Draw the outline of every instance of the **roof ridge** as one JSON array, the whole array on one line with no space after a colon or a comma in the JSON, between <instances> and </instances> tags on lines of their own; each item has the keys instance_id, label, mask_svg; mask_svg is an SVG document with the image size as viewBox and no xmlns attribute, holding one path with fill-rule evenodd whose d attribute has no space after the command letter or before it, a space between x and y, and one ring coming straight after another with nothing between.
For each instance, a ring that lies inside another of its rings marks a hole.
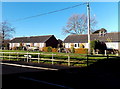
<instances>
[{"instance_id":1,"label":"roof ridge","mask_svg":"<svg viewBox=\"0 0 120 89\"><path fill-rule=\"evenodd\" d=\"M55 35L51 35L49 38L44 41L45 42L51 37Z\"/></svg>"},{"instance_id":2,"label":"roof ridge","mask_svg":"<svg viewBox=\"0 0 120 89\"><path fill-rule=\"evenodd\" d=\"M26 38L33 37L37 37L48 36L53 36L51 35L42 35L40 36L31 36L19 37L14 37L17 38ZM13 37L13 39L14 39L14 38Z\"/></svg>"},{"instance_id":3,"label":"roof ridge","mask_svg":"<svg viewBox=\"0 0 120 89\"><path fill-rule=\"evenodd\" d=\"M31 41L32 42L36 41L39 42L37 41L44 42L45 42L51 37L55 35L45 35L41 36L36 36L24 37L17 37L12 39L11 41L17 41L15 42L23 40L24 42L28 42Z\"/></svg>"},{"instance_id":4,"label":"roof ridge","mask_svg":"<svg viewBox=\"0 0 120 89\"><path fill-rule=\"evenodd\" d=\"M75 35L71 35L67 36L64 40L64 43L86 43L88 39L87 36L87 34L76 35L74 34ZM99 34L91 34L91 40L93 40L97 39L101 41L107 41L107 38L112 38L112 41L120 41L118 38L118 36L120 33L120 32L114 32L110 33L105 33L107 34L103 36L99 36Z\"/></svg>"},{"instance_id":5,"label":"roof ridge","mask_svg":"<svg viewBox=\"0 0 120 89\"><path fill-rule=\"evenodd\" d=\"M48 36L53 36L51 35L41 35L39 36L29 36L32 37L37 37Z\"/></svg>"},{"instance_id":6,"label":"roof ridge","mask_svg":"<svg viewBox=\"0 0 120 89\"><path fill-rule=\"evenodd\" d=\"M86 34L70 34L72 35L68 35L71 36L82 35L88 35Z\"/></svg>"},{"instance_id":7,"label":"roof ridge","mask_svg":"<svg viewBox=\"0 0 120 89\"><path fill-rule=\"evenodd\" d=\"M89 35L87 34L71 34L67 36L74 36L79 35L77 36L81 35L79 36L84 35ZM120 32L110 32L108 33L105 34L117 33L120 33ZM98 35L99 33L95 34L89 34L92 35Z\"/></svg>"},{"instance_id":8,"label":"roof ridge","mask_svg":"<svg viewBox=\"0 0 120 89\"><path fill-rule=\"evenodd\" d=\"M109 32L112 33L120 33L120 32ZM108 34L109 34L109 33L108 32Z\"/></svg>"}]
</instances>

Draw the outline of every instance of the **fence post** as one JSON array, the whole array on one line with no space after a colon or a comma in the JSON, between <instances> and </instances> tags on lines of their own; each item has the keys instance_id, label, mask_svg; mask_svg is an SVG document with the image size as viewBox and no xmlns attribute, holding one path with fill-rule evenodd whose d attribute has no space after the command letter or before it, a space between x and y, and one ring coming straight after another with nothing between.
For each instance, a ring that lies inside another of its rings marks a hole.
<instances>
[{"instance_id":1,"label":"fence post","mask_svg":"<svg viewBox=\"0 0 120 89\"><path fill-rule=\"evenodd\" d=\"M107 51L105 49L105 57L107 55Z\"/></svg>"},{"instance_id":2,"label":"fence post","mask_svg":"<svg viewBox=\"0 0 120 89\"><path fill-rule=\"evenodd\" d=\"M16 56L17 62L18 60L18 53L17 51Z\"/></svg>"},{"instance_id":3,"label":"fence post","mask_svg":"<svg viewBox=\"0 0 120 89\"><path fill-rule=\"evenodd\" d=\"M119 56L119 53L117 51L116 56Z\"/></svg>"},{"instance_id":4,"label":"fence post","mask_svg":"<svg viewBox=\"0 0 120 89\"><path fill-rule=\"evenodd\" d=\"M9 53L9 61L10 59L10 51Z\"/></svg>"},{"instance_id":5,"label":"fence post","mask_svg":"<svg viewBox=\"0 0 120 89\"><path fill-rule=\"evenodd\" d=\"M89 60L88 56L89 57L87 53L87 68L88 66L88 58Z\"/></svg>"},{"instance_id":6,"label":"fence post","mask_svg":"<svg viewBox=\"0 0 120 89\"><path fill-rule=\"evenodd\" d=\"M18 51L16 57L17 55L17 62L18 60Z\"/></svg>"},{"instance_id":7,"label":"fence post","mask_svg":"<svg viewBox=\"0 0 120 89\"><path fill-rule=\"evenodd\" d=\"M68 66L70 66L70 56L68 54Z\"/></svg>"},{"instance_id":8,"label":"fence post","mask_svg":"<svg viewBox=\"0 0 120 89\"><path fill-rule=\"evenodd\" d=\"M27 54L27 63L28 61L28 57L29 59L28 55L28 51Z\"/></svg>"},{"instance_id":9,"label":"fence post","mask_svg":"<svg viewBox=\"0 0 120 89\"><path fill-rule=\"evenodd\" d=\"M109 59L109 55L107 55L107 59Z\"/></svg>"},{"instance_id":10,"label":"fence post","mask_svg":"<svg viewBox=\"0 0 120 89\"><path fill-rule=\"evenodd\" d=\"M2 53L3 59L4 61L4 52Z\"/></svg>"},{"instance_id":11,"label":"fence post","mask_svg":"<svg viewBox=\"0 0 120 89\"><path fill-rule=\"evenodd\" d=\"M53 52L52 55L52 66L54 64L53 59L54 61L53 56Z\"/></svg>"},{"instance_id":12,"label":"fence post","mask_svg":"<svg viewBox=\"0 0 120 89\"><path fill-rule=\"evenodd\" d=\"M40 54L40 53L38 53L38 62L39 64Z\"/></svg>"}]
</instances>

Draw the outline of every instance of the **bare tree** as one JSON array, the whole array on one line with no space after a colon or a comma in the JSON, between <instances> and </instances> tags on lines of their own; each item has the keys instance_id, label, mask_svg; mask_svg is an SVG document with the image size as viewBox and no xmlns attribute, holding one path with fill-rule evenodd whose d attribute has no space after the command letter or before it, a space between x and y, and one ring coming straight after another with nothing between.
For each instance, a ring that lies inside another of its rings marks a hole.
<instances>
[{"instance_id":1,"label":"bare tree","mask_svg":"<svg viewBox=\"0 0 120 89\"><path fill-rule=\"evenodd\" d=\"M65 34L69 34L67 33L72 34L82 34L87 32L87 16L84 14L75 14L71 16L68 20L67 24L63 29L63 33ZM94 30L94 28L97 23L95 19L96 18L92 18L90 19L91 25L90 23L91 27L91 32L95 31Z\"/></svg>"},{"instance_id":2,"label":"bare tree","mask_svg":"<svg viewBox=\"0 0 120 89\"><path fill-rule=\"evenodd\" d=\"M10 25L7 21L3 21L5 22L0 23L0 37L2 40L2 49L4 46L4 41L7 40L8 40L13 37L13 35L15 32L15 28Z\"/></svg>"}]
</instances>

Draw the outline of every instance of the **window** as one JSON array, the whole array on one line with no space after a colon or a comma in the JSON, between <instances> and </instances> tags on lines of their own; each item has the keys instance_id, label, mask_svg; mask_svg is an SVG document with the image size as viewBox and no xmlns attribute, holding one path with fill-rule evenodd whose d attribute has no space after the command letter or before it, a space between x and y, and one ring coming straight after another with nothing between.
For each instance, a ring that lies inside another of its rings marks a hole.
<instances>
[{"instance_id":1,"label":"window","mask_svg":"<svg viewBox=\"0 0 120 89\"><path fill-rule=\"evenodd\" d=\"M100 31L99 34L99 36L105 36L106 32L104 31Z\"/></svg>"},{"instance_id":2,"label":"window","mask_svg":"<svg viewBox=\"0 0 120 89\"><path fill-rule=\"evenodd\" d=\"M79 47L79 43L75 43L74 46L75 47Z\"/></svg>"},{"instance_id":3,"label":"window","mask_svg":"<svg viewBox=\"0 0 120 89\"><path fill-rule=\"evenodd\" d=\"M78 46L79 48L79 44L78 42Z\"/></svg>"},{"instance_id":4,"label":"window","mask_svg":"<svg viewBox=\"0 0 120 89\"><path fill-rule=\"evenodd\" d=\"M30 45L25 45L28 47L30 47Z\"/></svg>"},{"instance_id":5,"label":"window","mask_svg":"<svg viewBox=\"0 0 120 89\"><path fill-rule=\"evenodd\" d=\"M75 44L74 47L77 47L77 44Z\"/></svg>"}]
</instances>

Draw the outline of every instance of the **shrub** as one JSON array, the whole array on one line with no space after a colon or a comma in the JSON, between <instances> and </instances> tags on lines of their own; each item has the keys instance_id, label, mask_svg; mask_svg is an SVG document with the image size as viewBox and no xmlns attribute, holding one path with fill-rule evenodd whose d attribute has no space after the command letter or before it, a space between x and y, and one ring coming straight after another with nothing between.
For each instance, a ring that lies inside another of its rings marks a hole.
<instances>
[{"instance_id":1,"label":"shrub","mask_svg":"<svg viewBox=\"0 0 120 89\"><path fill-rule=\"evenodd\" d=\"M52 52L52 47L50 46L48 47L43 47L42 51L47 52Z\"/></svg>"},{"instance_id":2,"label":"shrub","mask_svg":"<svg viewBox=\"0 0 120 89\"><path fill-rule=\"evenodd\" d=\"M94 40L90 42L90 46L92 50L95 49L98 42L99 41Z\"/></svg>"},{"instance_id":3,"label":"shrub","mask_svg":"<svg viewBox=\"0 0 120 89\"><path fill-rule=\"evenodd\" d=\"M17 50L22 50L23 49L21 45L20 47L17 47Z\"/></svg>"},{"instance_id":4,"label":"shrub","mask_svg":"<svg viewBox=\"0 0 120 89\"><path fill-rule=\"evenodd\" d=\"M58 52L58 49L56 48L52 48L52 52Z\"/></svg>"},{"instance_id":5,"label":"shrub","mask_svg":"<svg viewBox=\"0 0 120 89\"><path fill-rule=\"evenodd\" d=\"M84 46L81 42L80 47L80 48L84 48Z\"/></svg>"},{"instance_id":6,"label":"shrub","mask_svg":"<svg viewBox=\"0 0 120 89\"><path fill-rule=\"evenodd\" d=\"M75 53L75 49L72 45L71 50L72 51L70 52Z\"/></svg>"},{"instance_id":7,"label":"shrub","mask_svg":"<svg viewBox=\"0 0 120 89\"><path fill-rule=\"evenodd\" d=\"M93 50L93 54L97 48L99 50L99 54L100 53L104 54L104 50L108 49L107 48L106 44L103 42L98 40L94 40L90 42L91 48Z\"/></svg>"},{"instance_id":8,"label":"shrub","mask_svg":"<svg viewBox=\"0 0 120 89\"><path fill-rule=\"evenodd\" d=\"M17 50L17 47L13 47L12 50Z\"/></svg>"},{"instance_id":9,"label":"shrub","mask_svg":"<svg viewBox=\"0 0 120 89\"><path fill-rule=\"evenodd\" d=\"M52 47L50 45L47 49L47 52L52 52Z\"/></svg>"},{"instance_id":10,"label":"shrub","mask_svg":"<svg viewBox=\"0 0 120 89\"><path fill-rule=\"evenodd\" d=\"M77 48L76 50L75 48L75 53L83 54L87 54L88 49L84 48Z\"/></svg>"},{"instance_id":11,"label":"shrub","mask_svg":"<svg viewBox=\"0 0 120 89\"><path fill-rule=\"evenodd\" d=\"M48 49L47 51L48 47L43 47L42 51L47 52L48 52Z\"/></svg>"}]
</instances>

